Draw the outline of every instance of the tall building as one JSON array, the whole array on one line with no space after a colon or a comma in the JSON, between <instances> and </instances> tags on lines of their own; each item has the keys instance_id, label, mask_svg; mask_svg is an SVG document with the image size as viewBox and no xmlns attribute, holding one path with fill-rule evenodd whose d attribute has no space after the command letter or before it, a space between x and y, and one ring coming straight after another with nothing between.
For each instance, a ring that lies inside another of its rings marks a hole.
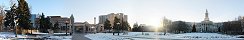
<instances>
[{"instance_id":1,"label":"tall building","mask_svg":"<svg viewBox=\"0 0 244 40\"><path fill-rule=\"evenodd\" d=\"M36 20L38 19L35 19L39 17L38 16L37 14L31 14L31 19L30 19L33 27L36 28L37 28L36 22L37 24Z\"/></svg>"},{"instance_id":2,"label":"tall building","mask_svg":"<svg viewBox=\"0 0 244 40\"><path fill-rule=\"evenodd\" d=\"M104 23L108 17L107 15L100 15L99 18L99 24L104 24Z\"/></svg>"},{"instance_id":3,"label":"tall building","mask_svg":"<svg viewBox=\"0 0 244 40\"><path fill-rule=\"evenodd\" d=\"M123 19L123 21L127 21L128 17L129 16L122 14L124 13L120 13L114 14L116 13L109 13L111 14L104 15L100 15L99 18L99 24L104 24L104 23L106 20L107 18L110 22L112 28L114 21L115 16L116 17L120 19L120 20Z\"/></svg>"}]
</instances>

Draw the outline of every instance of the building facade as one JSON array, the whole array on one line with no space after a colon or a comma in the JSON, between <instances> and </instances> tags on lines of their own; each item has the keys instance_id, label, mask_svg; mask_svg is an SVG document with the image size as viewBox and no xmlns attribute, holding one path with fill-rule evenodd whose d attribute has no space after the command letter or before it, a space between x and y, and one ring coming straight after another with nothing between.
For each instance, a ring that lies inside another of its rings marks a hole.
<instances>
[{"instance_id":1,"label":"building facade","mask_svg":"<svg viewBox=\"0 0 244 40\"><path fill-rule=\"evenodd\" d=\"M69 30L70 28L70 20L71 22L70 18L66 17L56 16L48 16L46 17L50 17L50 21L53 25L54 24L57 22L59 23L59 28L61 28L61 30L65 30L67 25L68 27ZM67 22L69 24L66 25Z\"/></svg>"},{"instance_id":2,"label":"building facade","mask_svg":"<svg viewBox=\"0 0 244 40\"><path fill-rule=\"evenodd\" d=\"M219 32L219 28L220 30L222 26L223 28L223 23L222 22L216 23L213 22L209 20L209 15L208 17L209 13L208 15L208 10L206 10L205 15L205 17L203 21L199 22L185 22L189 27L187 28L191 29L188 31L192 31L193 27L193 24L195 26L196 30L196 32L204 32L202 33L211 32L209 33L214 32ZM168 27L171 27L167 25L171 25L172 27L173 23L174 22L176 21L171 21L168 19L166 19L165 16L161 23L161 25L165 28L167 29L163 29L167 31Z\"/></svg>"},{"instance_id":3,"label":"building facade","mask_svg":"<svg viewBox=\"0 0 244 40\"><path fill-rule=\"evenodd\" d=\"M74 29L75 27L74 31L78 33L85 33L98 32L103 32L104 31L103 26L103 24L90 24L87 22L75 22L74 25ZM101 27L102 27L102 28L101 29Z\"/></svg>"},{"instance_id":4,"label":"building facade","mask_svg":"<svg viewBox=\"0 0 244 40\"><path fill-rule=\"evenodd\" d=\"M74 29L75 27L74 31L78 33L86 33L88 30L90 26L91 25L87 22L75 22L74 25Z\"/></svg>"},{"instance_id":5,"label":"building facade","mask_svg":"<svg viewBox=\"0 0 244 40\"><path fill-rule=\"evenodd\" d=\"M33 27L33 28L37 28L37 24L36 26L37 22L36 21L39 16L40 15L35 14L31 14L31 20L30 18L31 22L31 23Z\"/></svg>"},{"instance_id":6,"label":"building facade","mask_svg":"<svg viewBox=\"0 0 244 40\"><path fill-rule=\"evenodd\" d=\"M112 28L114 21L114 19L115 17L119 18L121 20L122 18L124 22L126 22L128 18L128 16L123 14L124 13L120 13L114 14L116 13L111 13L107 15L100 15L99 18L99 24L104 24L104 23L106 20L107 18L110 22Z\"/></svg>"},{"instance_id":7,"label":"building facade","mask_svg":"<svg viewBox=\"0 0 244 40\"><path fill-rule=\"evenodd\" d=\"M199 23L197 23L196 27L196 31L199 32L217 32L218 31L218 27L211 21L209 19L208 15L208 11L206 10L204 21L202 21Z\"/></svg>"}]
</instances>

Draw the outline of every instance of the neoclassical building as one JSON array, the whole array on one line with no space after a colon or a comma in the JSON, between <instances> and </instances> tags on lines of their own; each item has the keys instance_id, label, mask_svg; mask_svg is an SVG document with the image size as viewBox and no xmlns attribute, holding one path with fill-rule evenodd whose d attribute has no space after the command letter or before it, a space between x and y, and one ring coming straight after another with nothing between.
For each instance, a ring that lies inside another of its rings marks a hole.
<instances>
[{"instance_id":1,"label":"neoclassical building","mask_svg":"<svg viewBox=\"0 0 244 40\"><path fill-rule=\"evenodd\" d=\"M87 22L75 22L74 25L74 31L78 33L85 33L98 32L103 32L104 31L103 24L90 24Z\"/></svg>"},{"instance_id":2,"label":"neoclassical building","mask_svg":"<svg viewBox=\"0 0 244 40\"><path fill-rule=\"evenodd\" d=\"M214 24L216 23L213 23L213 22L209 20L208 13L207 9L206 11L204 20L199 23L198 22L196 28L197 32L217 32L218 31L218 27Z\"/></svg>"}]
</instances>

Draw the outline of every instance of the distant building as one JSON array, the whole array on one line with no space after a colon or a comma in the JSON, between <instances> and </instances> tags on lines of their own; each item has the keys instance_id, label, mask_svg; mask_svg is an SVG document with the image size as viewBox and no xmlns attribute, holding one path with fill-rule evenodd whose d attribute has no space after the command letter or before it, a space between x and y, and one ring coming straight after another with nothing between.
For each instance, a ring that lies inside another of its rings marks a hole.
<instances>
[{"instance_id":1,"label":"distant building","mask_svg":"<svg viewBox=\"0 0 244 40\"><path fill-rule=\"evenodd\" d=\"M104 25L99 24L96 24L97 27L96 28L94 24L90 24L87 22L75 22L74 25L74 29L75 27L74 31L80 33L84 33L97 32L103 32L105 30L102 28L98 28Z\"/></svg>"},{"instance_id":2,"label":"distant building","mask_svg":"<svg viewBox=\"0 0 244 40\"><path fill-rule=\"evenodd\" d=\"M209 16L207 15L209 15L207 9L206 11L204 20L200 22L195 22L197 23L193 22L184 22L188 25L190 26L188 28L192 29L193 25L197 26L196 27L196 32L218 32L218 28L219 30L222 26L223 28L223 23L222 22L216 23L213 22L209 20ZM170 25L174 25L172 23L174 22L170 20L165 18L165 16L161 23L163 27L168 28L166 27L170 27ZM168 31L168 29L164 29L167 31ZM244 27L243 26L243 28L244 28Z\"/></svg>"},{"instance_id":3,"label":"distant building","mask_svg":"<svg viewBox=\"0 0 244 40\"><path fill-rule=\"evenodd\" d=\"M120 20L123 19L123 21L127 21L128 17L127 19L128 16L123 14L124 13L120 13L114 14L116 13L110 13L112 14L104 15L100 15L99 18L99 24L104 24L104 23L106 20L107 18L110 22L112 28L114 21L115 16L116 17L120 19Z\"/></svg>"},{"instance_id":4,"label":"distant building","mask_svg":"<svg viewBox=\"0 0 244 40\"><path fill-rule=\"evenodd\" d=\"M104 25L102 24L96 24L97 29L95 30L98 32L104 32Z\"/></svg>"},{"instance_id":5,"label":"distant building","mask_svg":"<svg viewBox=\"0 0 244 40\"><path fill-rule=\"evenodd\" d=\"M71 27L73 27L74 22L74 18L72 14L70 18L66 17L56 16L46 16L50 18L50 22L54 25L57 21L59 24L59 28L61 28L61 30L65 30L66 28L66 26L68 26L67 29L68 27L68 32L72 32L72 29L75 29ZM65 24L68 23L67 25Z\"/></svg>"},{"instance_id":6,"label":"distant building","mask_svg":"<svg viewBox=\"0 0 244 40\"><path fill-rule=\"evenodd\" d=\"M80 33L86 33L88 30L90 26L91 25L87 22L75 22L74 25L74 29L75 27L74 31Z\"/></svg>"},{"instance_id":7,"label":"distant building","mask_svg":"<svg viewBox=\"0 0 244 40\"><path fill-rule=\"evenodd\" d=\"M213 24L217 27L217 31L221 32L221 28L223 28L223 22L217 22L219 23L215 23Z\"/></svg>"},{"instance_id":8,"label":"distant building","mask_svg":"<svg viewBox=\"0 0 244 40\"><path fill-rule=\"evenodd\" d=\"M208 11L206 10L204 21L200 22L202 23L197 23L197 27L196 28L197 32L217 32L218 31L218 27L211 21L209 19L208 15Z\"/></svg>"},{"instance_id":9,"label":"distant building","mask_svg":"<svg viewBox=\"0 0 244 40\"><path fill-rule=\"evenodd\" d=\"M37 28L36 22L37 23L36 21L39 16L40 15L35 14L31 14L31 19L30 19L33 27L36 28Z\"/></svg>"},{"instance_id":10,"label":"distant building","mask_svg":"<svg viewBox=\"0 0 244 40\"><path fill-rule=\"evenodd\" d=\"M105 19L108 19L108 15L100 15L99 18L99 24L105 24L103 23L107 20Z\"/></svg>"},{"instance_id":11,"label":"distant building","mask_svg":"<svg viewBox=\"0 0 244 40\"><path fill-rule=\"evenodd\" d=\"M61 30L65 30L66 29L66 23L68 23L67 26L70 26L69 25L71 20L69 20L71 19L67 17L55 16L48 16L46 17L50 17L50 21L53 25L54 24L57 22L59 23L59 28L61 28ZM70 27L68 27L68 28L69 28Z\"/></svg>"}]
</instances>

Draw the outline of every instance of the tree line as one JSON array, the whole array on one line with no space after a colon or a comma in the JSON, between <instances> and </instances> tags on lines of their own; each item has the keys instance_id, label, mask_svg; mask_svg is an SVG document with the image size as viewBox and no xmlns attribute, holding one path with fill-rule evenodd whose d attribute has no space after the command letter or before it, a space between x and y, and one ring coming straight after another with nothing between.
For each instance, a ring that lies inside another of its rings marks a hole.
<instances>
[{"instance_id":1,"label":"tree line","mask_svg":"<svg viewBox=\"0 0 244 40\"><path fill-rule=\"evenodd\" d=\"M19 33L26 30L32 29L31 23L29 19L31 18L31 15L30 10L28 4L25 0L18 0L18 6L16 6L16 4L11 5L10 10L4 10L7 12L5 16L6 16L4 19L4 26L7 27L12 28L17 27L17 29L21 29L16 31L20 31L17 33Z\"/></svg>"},{"instance_id":2,"label":"tree line","mask_svg":"<svg viewBox=\"0 0 244 40\"><path fill-rule=\"evenodd\" d=\"M244 24L243 26L243 18L242 20L232 21L227 22L223 22L223 27L221 27L219 31L222 33L227 34L244 34L243 30L244 32L243 28Z\"/></svg>"},{"instance_id":3,"label":"tree line","mask_svg":"<svg viewBox=\"0 0 244 40\"><path fill-rule=\"evenodd\" d=\"M31 11L29 7L27 2L24 0L18 0L18 4L16 7L16 4L11 5L10 9L9 10L5 10L6 12L4 20L4 26L7 27L8 30L13 29L15 29L11 31L17 30L17 33L20 33L25 31L29 32L26 30L32 30L36 28L33 28L30 18L31 18ZM44 14L42 13L41 17L40 15L40 20L37 22L40 24L38 30L39 28L40 32L48 32L47 29L51 29L54 30L59 29L58 26L59 25L58 22L54 24L54 28L53 26L51 22L50 23L50 18L48 17L45 18Z\"/></svg>"}]
</instances>

